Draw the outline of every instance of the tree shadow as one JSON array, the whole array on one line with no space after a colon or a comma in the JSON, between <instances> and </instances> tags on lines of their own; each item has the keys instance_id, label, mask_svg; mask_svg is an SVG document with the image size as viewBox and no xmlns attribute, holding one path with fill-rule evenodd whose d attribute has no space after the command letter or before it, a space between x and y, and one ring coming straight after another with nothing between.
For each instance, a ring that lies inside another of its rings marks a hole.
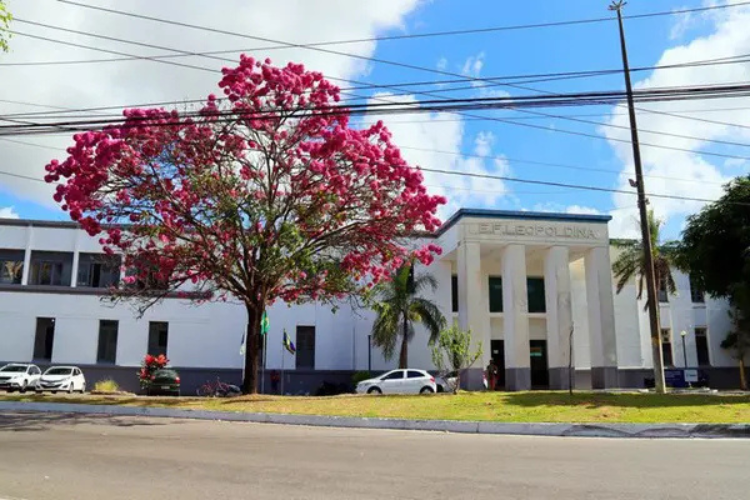
<instances>
[{"instance_id":1,"label":"tree shadow","mask_svg":"<svg viewBox=\"0 0 750 500\"><path fill-rule=\"evenodd\" d=\"M162 421L140 417L130 417L99 415L65 414L59 414L32 412L8 412L0 414L0 432L14 432L47 431L59 425L74 426L84 424L121 427L154 426L173 425L173 421Z\"/></svg>"},{"instance_id":2,"label":"tree shadow","mask_svg":"<svg viewBox=\"0 0 750 500\"><path fill-rule=\"evenodd\" d=\"M575 406L584 408L623 407L642 409L705 406L718 406L744 404L750 404L750 395L670 394L663 395L635 393L623 393L619 394L587 392L575 392L572 396L565 392L540 392L505 393L501 396L506 404L524 407L555 406Z\"/></svg>"}]
</instances>

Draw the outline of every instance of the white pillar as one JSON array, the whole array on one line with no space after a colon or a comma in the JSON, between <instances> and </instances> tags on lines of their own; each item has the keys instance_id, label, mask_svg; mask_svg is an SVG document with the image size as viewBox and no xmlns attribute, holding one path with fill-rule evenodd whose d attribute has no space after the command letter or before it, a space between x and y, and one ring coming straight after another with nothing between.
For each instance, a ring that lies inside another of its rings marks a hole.
<instances>
[{"instance_id":1,"label":"white pillar","mask_svg":"<svg viewBox=\"0 0 750 500\"><path fill-rule=\"evenodd\" d=\"M572 326L571 281L569 266L569 247L557 246L549 249L546 254L545 261L545 289L546 311L547 342L550 388L564 390L570 388L569 367L574 365L571 361L571 330Z\"/></svg>"},{"instance_id":2,"label":"white pillar","mask_svg":"<svg viewBox=\"0 0 750 500\"><path fill-rule=\"evenodd\" d=\"M82 231L78 230L80 231L76 231L72 264L71 273L71 282L70 287L77 287L77 277L79 268L80 246L81 235Z\"/></svg>"},{"instance_id":3,"label":"white pillar","mask_svg":"<svg viewBox=\"0 0 750 500\"><path fill-rule=\"evenodd\" d=\"M510 391L529 390L531 386L530 353L526 265L525 245L511 244L504 249L502 261L503 273L502 278L503 300L504 337L506 384L506 389Z\"/></svg>"},{"instance_id":4,"label":"white pillar","mask_svg":"<svg viewBox=\"0 0 750 500\"><path fill-rule=\"evenodd\" d=\"M588 251L585 256L586 294L587 298L591 357L591 372L592 388L598 389L618 387L617 362L612 277L608 247L597 247Z\"/></svg>"},{"instance_id":5,"label":"white pillar","mask_svg":"<svg viewBox=\"0 0 750 500\"><path fill-rule=\"evenodd\" d=\"M29 280L31 261L31 255L33 243L33 226L29 225L27 228L27 236L25 252L24 259L24 263L22 273L22 285L29 285Z\"/></svg>"},{"instance_id":6,"label":"white pillar","mask_svg":"<svg viewBox=\"0 0 750 500\"><path fill-rule=\"evenodd\" d=\"M485 327L486 319L488 312L486 305L482 300L482 279L480 253L480 242L460 242L458 249L457 275L458 279L458 320L460 329L471 330L474 349L481 341L484 353L488 353L490 348L489 329ZM467 374L466 386L471 389L480 389L482 385L481 371L485 367L481 365L472 367Z\"/></svg>"}]
</instances>

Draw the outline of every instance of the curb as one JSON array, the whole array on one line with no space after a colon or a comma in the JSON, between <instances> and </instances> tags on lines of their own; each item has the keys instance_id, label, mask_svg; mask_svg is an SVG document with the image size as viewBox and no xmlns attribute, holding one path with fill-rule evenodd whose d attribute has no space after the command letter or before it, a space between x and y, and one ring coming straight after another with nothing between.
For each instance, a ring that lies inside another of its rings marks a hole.
<instances>
[{"instance_id":1,"label":"curb","mask_svg":"<svg viewBox=\"0 0 750 500\"><path fill-rule=\"evenodd\" d=\"M80 414L115 416L135 416L260 423L329 427L448 432L457 433L535 436L570 437L631 438L750 438L750 424L577 424L555 423L518 423L430 420L389 419L306 415L231 412L177 409L153 407L134 407L111 405L91 405L85 404L0 401L0 411L30 411L44 413Z\"/></svg>"}]
</instances>

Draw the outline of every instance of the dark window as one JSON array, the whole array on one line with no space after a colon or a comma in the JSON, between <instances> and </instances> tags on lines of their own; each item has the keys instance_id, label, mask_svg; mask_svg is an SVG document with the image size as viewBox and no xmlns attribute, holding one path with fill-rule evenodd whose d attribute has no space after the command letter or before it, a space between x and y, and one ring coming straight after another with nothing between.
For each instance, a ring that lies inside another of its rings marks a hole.
<instances>
[{"instance_id":1,"label":"dark window","mask_svg":"<svg viewBox=\"0 0 750 500\"><path fill-rule=\"evenodd\" d=\"M502 277L491 277L489 279L489 297L490 313L499 313L503 312L503 302Z\"/></svg>"},{"instance_id":2,"label":"dark window","mask_svg":"<svg viewBox=\"0 0 750 500\"><path fill-rule=\"evenodd\" d=\"M695 280L691 278L690 281L691 297L692 303L705 303L705 294L703 290L696 284Z\"/></svg>"},{"instance_id":3,"label":"dark window","mask_svg":"<svg viewBox=\"0 0 750 500\"><path fill-rule=\"evenodd\" d=\"M543 278L528 277L527 280L528 313L542 313L546 312L545 284Z\"/></svg>"},{"instance_id":4,"label":"dark window","mask_svg":"<svg viewBox=\"0 0 750 500\"><path fill-rule=\"evenodd\" d=\"M662 352L663 360L663 365L666 367L674 366L673 359L672 347L671 336L671 332L669 328L665 328L661 330L662 344L663 354Z\"/></svg>"},{"instance_id":5,"label":"dark window","mask_svg":"<svg viewBox=\"0 0 750 500\"><path fill-rule=\"evenodd\" d=\"M167 355L168 335L168 322L149 322L149 331L148 354L155 356L162 355L160 354Z\"/></svg>"},{"instance_id":6,"label":"dark window","mask_svg":"<svg viewBox=\"0 0 750 500\"><path fill-rule=\"evenodd\" d=\"M41 252L33 251L31 257L31 262L29 284L34 285L43 285L70 286L71 282L72 263L73 253L57 252Z\"/></svg>"},{"instance_id":7,"label":"dark window","mask_svg":"<svg viewBox=\"0 0 750 500\"><path fill-rule=\"evenodd\" d=\"M425 376L423 373L411 370L410 369L407 373L407 378L424 378Z\"/></svg>"},{"instance_id":8,"label":"dark window","mask_svg":"<svg viewBox=\"0 0 750 500\"><path fill-rule=\"evenodd\" d=\"M668 298L668 294L666 282L665 280L661 280L659 284L658 294L658 298L659 302L664 303L665 303L669 302Z\"/></svg>"},{"instance_id":9,"label":"dark window","mask_svg":"<svg viewBox=\"0 0 750 500\"><path fill-rule=\"evenodd\" d=\"M314 369L315 361L315 326L297 326L296 333L296 368L299 369L301 368Z\"/></svg>"},{"instance_id":10,"label":"dark window","mask_svg":"<svg viewBox=\"0 0 750 500\"><path fill-rule=\"evenodd\" d=\"M55 322L55 318L37 318L34 351L34 359L43 360L51 360L54 342Z\"/></svg>"},{"instance_id":11,"label":"dark window","mask_svg":"<svg viewBox=\"0 0 750 500\"><path fill-rule=\"evenodd\" d=\"M99 329L99 340L98 347L97 362L102 363L116 363L116 356L118 333L118 321L110 320L100 320Z\"/></svg>"},{"instance_id":12,"label":"dark window","mask_svg":"<svg viewBox=\"0 0 750 500\"><path fill-rule=\"evenodd\" d=\"M452 308L452 312L458 312L459 308L458 285L458 278L456 275L452 275L451 280L451 292Z\"/></svg>"},{"instance_id":13,"label":"dark window","mask_svg":"<svg viewBox=\"0 0 750 500\"><path fill-rule=\"evenodd\" d=\"M79 259L79 265L77 279L77 286L82 287L107 288L118 283L119 279L120 265L119 258L96 254L80 254Z\"/></svg>"},{"instance_id":14,"label":"dark window","mask_svg":"<svg viewBox=\"0 0 750 500\"><path fill-rule=\"evenodd\" d=\"M383 380L400 380L404 378L404 371L402 370L398 370L383 378Z\"/></svg>"},{"instance_id":15,"label":"dark window","mask_svg":"<svg viewBox=\"0 0 750 500\"><path fill-rule=\"evenodd\" d=\"M695 339L698 363L701 366L707 366L711 364L710 359L707 332L707 328L700 327L695 329Z\"/></svg>"},{"instance_id":16,"label":"dark window","mask_svg":"<svg viewBox=\"0 0 750 500\"><path fill-rule=\"evenodd\" d=\"M24 258L25 251L20 250L0 250L0 284L21 284L22 282Z\"/></svg>"}]
</instances>

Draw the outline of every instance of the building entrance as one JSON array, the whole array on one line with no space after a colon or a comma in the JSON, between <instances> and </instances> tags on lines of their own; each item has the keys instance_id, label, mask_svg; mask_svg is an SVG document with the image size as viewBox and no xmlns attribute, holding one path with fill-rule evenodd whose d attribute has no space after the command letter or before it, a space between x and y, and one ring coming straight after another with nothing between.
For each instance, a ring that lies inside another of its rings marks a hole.
<instances>
[{"instance_id":1,"label":"building entrance","mask_svg":"<svg viewBox=\"0 0 750 500\"><path fill-rule=\"evenodd\" d=\"M547 344L546 340L530 340L530 357L531 379L532 389L549 389L549 380L547 348Z\"/></svg>"}]
</instances>

